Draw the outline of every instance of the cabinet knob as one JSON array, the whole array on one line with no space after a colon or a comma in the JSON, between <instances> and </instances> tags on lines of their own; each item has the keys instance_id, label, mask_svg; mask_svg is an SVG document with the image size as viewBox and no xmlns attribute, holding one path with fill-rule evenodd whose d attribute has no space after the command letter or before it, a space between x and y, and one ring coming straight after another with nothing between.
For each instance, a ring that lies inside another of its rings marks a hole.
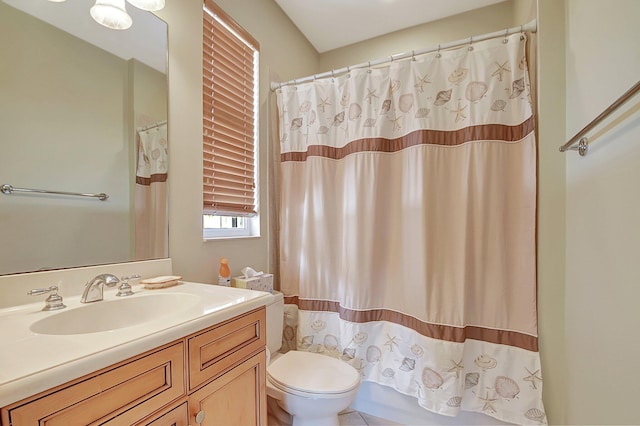
<instances>
[{"instance_id":1,"label":"cabinet knob","mask_svg":"<svg viewBox=\"0 0 640 426\"><path fill-rule=\"evenodd\" d=\"M201 424L205 419L206 415L205 411L200 411L196 414L195 419L196 423Z\"/></svg>"}]
</instances>

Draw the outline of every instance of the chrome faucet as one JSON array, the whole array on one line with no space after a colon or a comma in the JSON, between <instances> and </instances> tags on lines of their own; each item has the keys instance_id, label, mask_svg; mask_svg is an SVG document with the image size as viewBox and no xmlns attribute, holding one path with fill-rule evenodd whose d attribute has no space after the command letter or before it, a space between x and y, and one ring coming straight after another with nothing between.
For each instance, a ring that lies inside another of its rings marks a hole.
<instances>
[{"instance_id":1,"label":"chrome faucet","mask_svg":"<svg viewBox=\"0 0 640 426\"><path fill-rule=\"evenodd\" d=\"M109 274L100 274L92 279L91 281L87 282L84 289L83 294L80 301L83 303L88 303L103 300L103 294L104 284L108 287L113 287L120 281L115 275Z\"/></svg>"}]
</instances>

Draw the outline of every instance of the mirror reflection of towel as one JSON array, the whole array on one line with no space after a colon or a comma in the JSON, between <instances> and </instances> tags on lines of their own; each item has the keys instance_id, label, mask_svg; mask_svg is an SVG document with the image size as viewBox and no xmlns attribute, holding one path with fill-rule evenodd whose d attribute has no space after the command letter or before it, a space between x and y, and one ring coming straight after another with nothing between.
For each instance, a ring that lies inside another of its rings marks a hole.
<instances>
[{"instance_id":1,"label":"mirror reflection of towel","mask_svg":"<svg viewBox=\"0 0 640 426\"><path fill-rule=\"evenodd\" d=\"M137 183L149 185L151 181L165 181L168 170L168 158L167 127L165 123L156 127L146 130L138 132L138 153L136 177Z\"/></svg>"},{"instance_id":2,"label":"mirror reflection of towel","mask_svg":"<svg viewBox=\"0 0 640 426\"><path fill-rule=\"evenodd\" d=\"M138 154L136 176L135 205L135 259L151 259L168 257L168 211L167 194L168 160L167 127L166 123L138 132Z\"/></svg>"}]
</instances>

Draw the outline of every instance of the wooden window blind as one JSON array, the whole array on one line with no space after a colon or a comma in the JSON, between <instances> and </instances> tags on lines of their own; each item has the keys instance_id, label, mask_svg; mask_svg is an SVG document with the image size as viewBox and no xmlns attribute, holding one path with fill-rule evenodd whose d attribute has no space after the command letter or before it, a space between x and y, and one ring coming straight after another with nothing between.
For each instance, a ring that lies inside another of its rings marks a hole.
<instances>
[{"instance_id":1,"label":"wooden window blind","mask_svg":"<svg viewBox=\"0 0 640 426\"><path fill-rule=\"evenodd\" d=\"M240 216L256 214L255 196L256 182L255 154L257 117L256 87L257 83L257 64L259 48L258 42L211 0L204 0L203 19L203 212L207 214Z\"/></svg>"}]
</instances>

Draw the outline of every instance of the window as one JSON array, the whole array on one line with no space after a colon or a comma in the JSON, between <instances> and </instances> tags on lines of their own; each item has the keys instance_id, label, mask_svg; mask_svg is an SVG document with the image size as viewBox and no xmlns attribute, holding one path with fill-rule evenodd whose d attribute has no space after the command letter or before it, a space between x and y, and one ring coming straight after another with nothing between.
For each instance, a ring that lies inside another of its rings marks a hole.
<instances>
[{"instance_id":1,"label":"window","mask_svg":"<svg viewBox=\"0 0 640 426\"><path fill-rule=\"evenodd\" d=\"M258 222L257 213L257 157L258 61L259 43L211 0L205 0L203 10L203 234L205 238L257 235Z\"/></svg>"},{"instance_id":2,"label":"window","mask_svg":"<svg viewBox=\"0 0 640 426\"><path fill-rule=\"evenodd\" d=\"M253 235L252 228L254 218L242 216L228 216L204 214L203 217L203 227L204 231L203 235L205 239L219 238L224 237L240 237Z\"/></svg>"}]
</instances>

